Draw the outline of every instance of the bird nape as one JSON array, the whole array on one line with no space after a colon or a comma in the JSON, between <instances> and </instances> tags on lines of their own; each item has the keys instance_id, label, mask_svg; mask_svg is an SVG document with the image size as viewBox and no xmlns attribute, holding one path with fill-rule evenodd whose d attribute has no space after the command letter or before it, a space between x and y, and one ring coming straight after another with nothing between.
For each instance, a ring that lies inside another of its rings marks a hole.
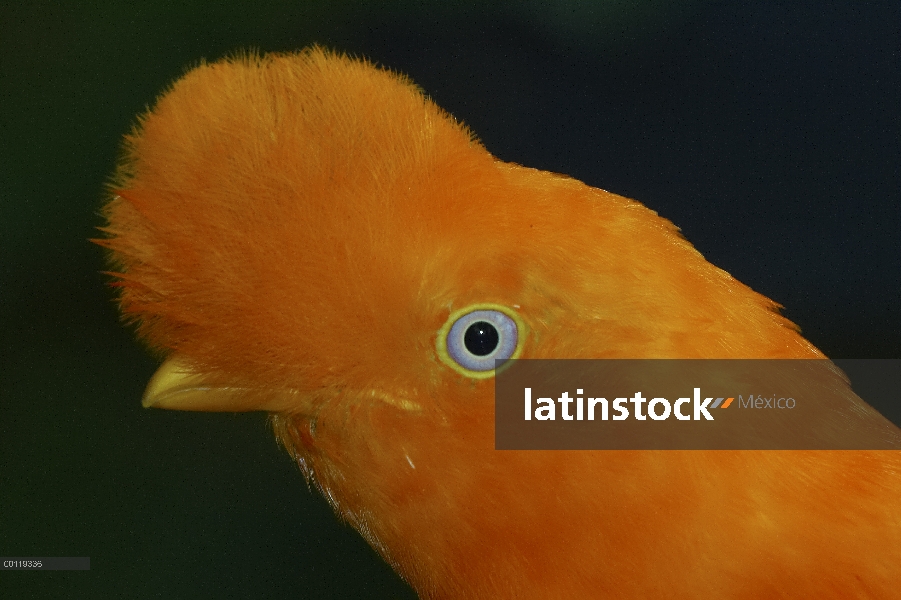
<instances>
[{"instance_id":1,"label":"bird nape","mask_svg":"<svg viewBox=\"0 0 901 600\"><path fill-rule=\"evenodd\" d=\"M423 598L897 598L901 571L901 462L896 451L497 451L494 442L494 358L824 358L769 301L708 262L664 219L641 204L562 176L499 161L470 132L402 76L316 47L293 54L239 55L192 69L162 95L128 136L105 210L105 234L122 313L149 345L169 356L147 388L144 406L186 410L270 412L276 436L332 505ZM899 431L874 412L870 417L897 448Z\"/></svg>"}]
</instances>

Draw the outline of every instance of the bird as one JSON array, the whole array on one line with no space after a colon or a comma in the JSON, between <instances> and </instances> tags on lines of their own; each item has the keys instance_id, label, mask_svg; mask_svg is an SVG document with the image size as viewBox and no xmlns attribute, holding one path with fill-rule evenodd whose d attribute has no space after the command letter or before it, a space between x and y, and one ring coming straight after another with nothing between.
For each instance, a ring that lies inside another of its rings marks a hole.
<instances>
[{"instance_id":1,"label":"bird","mask_svg":"<svg viewBox=\"0 0 901 600\"><path fill-rule=\"evenodd\" d=\"M672 223L643 204L560 175L502 161L491 154L470 129L440 108L405 76L356 57L314 46L290 53L239 53L193 67L165 91L125 137L103 210L103 238L122 317L163 361L144 394L143 406L177 410L268 412L276 438L341 519L355 529L422 598L898 598L901 579L901 461L898 429L855 396L839 376L832 383L889 450L499 450L494 447L496 360L557 359L826 359L773 302L707 261Z\"/></svg>"}]
</instances>

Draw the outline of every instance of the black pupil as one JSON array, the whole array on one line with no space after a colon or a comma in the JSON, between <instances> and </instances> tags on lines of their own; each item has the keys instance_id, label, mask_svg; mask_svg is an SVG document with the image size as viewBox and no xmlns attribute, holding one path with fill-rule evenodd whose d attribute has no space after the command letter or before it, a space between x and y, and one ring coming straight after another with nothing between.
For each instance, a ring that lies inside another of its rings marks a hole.
<instances>
[{"instance_id":1,"label":"black pupil","mask_svg":"<svg viewBox=\"0 0 901 600\"><path fill-rule=\"evenodd\" d=\"M477 356L484 356L490 354L497 348L499 341L499 335L497 329L491 324L483 321L479 321L470 325L467 329L464 335L464 344L468 351Z\"/></svg>"}]
</instances>

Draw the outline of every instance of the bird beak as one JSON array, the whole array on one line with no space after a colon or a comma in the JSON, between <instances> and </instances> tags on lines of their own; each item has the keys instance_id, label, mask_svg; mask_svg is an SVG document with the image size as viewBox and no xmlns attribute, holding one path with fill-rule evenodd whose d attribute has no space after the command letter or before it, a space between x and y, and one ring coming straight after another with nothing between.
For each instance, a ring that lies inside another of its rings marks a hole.
<instances>
[{"instance_id":1,"label":"bird beak","mask_svg":"<svg viewBox=\"0 0 901 600\"><path fill-rule=\"evenodd\" d=\"M174 410L211 412L248 412L252 411L285 412L295 414L315 414L317 410L315 397L293 389L261 389L224 385L219 381L214 382L206 375L192 371L187 361L177 354L172 354L159 368L149 381L142 399L142 407ZM361 398L378 399L396 408L408 411L418 411L422 409L418 403L376 390L368 390L356 395Z\"/></svg>"},{"instance_id":2,"label":"bird beak","mask_svg":"<svg viewBox=\"0 0 901 600\"><path fill-rule=\"evenodd\" d=\"M278 411L298 401L296 395L289 392L258 394L247 388L225 386L220 383L213 385L206 381L204 375L192 372L182 358L174 354L164 362L150 380L142 399L142 405L146 408L150 407L174 410L217 412ZM261 403L261 396L266 399Z\"/></svg>"}]
</instances>

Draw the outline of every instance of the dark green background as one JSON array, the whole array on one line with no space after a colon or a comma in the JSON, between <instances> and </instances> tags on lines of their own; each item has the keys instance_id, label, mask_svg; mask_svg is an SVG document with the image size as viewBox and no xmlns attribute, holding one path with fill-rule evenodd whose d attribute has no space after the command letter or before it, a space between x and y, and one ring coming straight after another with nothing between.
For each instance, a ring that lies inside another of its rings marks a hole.
<instances>
[{"instance_id":1,"label":"dark green background","mask_svg":"<svg viewBox=\"0 0 901 600\"><path fill-rule=\"evenodd\" d=\"M91 572L0 572L0 598L172 598L409 597L413 595L352 530L338 524L318 495L308 491L296 468L274 442L263 415L200 415L143 411L138 399L156 364L119 324L101 270L102 252L85 241L95 235L103 184L114 165L118 141L158 92L202 57L214 59L238 48L292 50L314 42L365 56L409 75L443 107L471 126L493 153L506 160L572 175L593 185L640 200L675 222L708 258L757 290L788 306L786 312L826 354L843 357L901 357L901 151L901 7L900 3L612 1L510 2L503 3L201 2L89 3L28 2L0 7L0 470L0 556L91 556Z\"/></svg>"}]
</instances>

